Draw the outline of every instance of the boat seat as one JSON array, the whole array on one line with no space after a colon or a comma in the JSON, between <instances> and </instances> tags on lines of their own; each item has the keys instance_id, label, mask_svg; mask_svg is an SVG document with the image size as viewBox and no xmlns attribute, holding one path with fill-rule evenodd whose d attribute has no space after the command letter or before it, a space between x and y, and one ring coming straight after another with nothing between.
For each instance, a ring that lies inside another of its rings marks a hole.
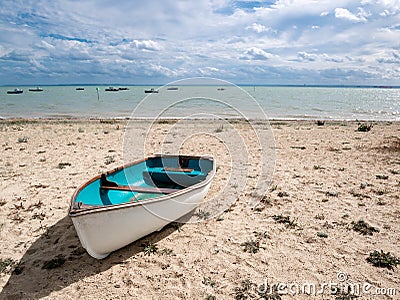
<instances>
[{"instance_id":1,"label":"boat seat","mask_svg":"<svg viewBox=\"0 0 400 300\"><path fill-rule=\"evenodd\" d=\"M166 188L161 188L153 187L155 188L147 187L135 186L131 186L127 185L129 186L100 186L100 189L107 190L113 190L128 191L141 193L162 194L170 194L175 192L180 191L180 189Z\"/></svg>"},{"instance_id":2,"label":"boat seat","mask_svg":"<svg viewBox=\"0 0 400 300\"><path fill-rule=\"evenodd\" d=\"M179 175L198 176L206 176L200 171L188 168L182 168L162 167L148 167L146 173L153 174L160 174L175 175Z\"/></svg>"}]
</instances>

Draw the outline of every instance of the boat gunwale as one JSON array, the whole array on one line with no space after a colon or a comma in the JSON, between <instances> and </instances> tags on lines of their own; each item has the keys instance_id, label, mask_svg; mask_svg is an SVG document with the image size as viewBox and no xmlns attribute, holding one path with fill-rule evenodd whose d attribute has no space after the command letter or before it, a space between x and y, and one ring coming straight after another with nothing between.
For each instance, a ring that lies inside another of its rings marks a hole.
<instances>
[{"instance_id":1,"label":"boat gunwale","mask_svg":"<svg viewBox=\"0 0 400 300\"><path fill-rule=\"evenodd\" d=\"M68 214L71 218L83 215L107 211L123 209L141 205L145 205L157 202L169 200L174 197L200 188L210 183L216 172L216 167L214 157L208 155L202 156L185 155L163 154L156 154L126 164L105 172L106 175L122 170L136 164L144 162L150 159L161 157L180 157L192 159L206 159L213 162L213 167L203 181L182 189L173 193L164 195L159 197L144 201L123 203L104 206L95 206L83 204L81 207L77 208L73 205L77 203L75 200L78 194L88 185L101 178L102 173L89 180L76 189L71 198Z\"/></svg>"}]
</instances>

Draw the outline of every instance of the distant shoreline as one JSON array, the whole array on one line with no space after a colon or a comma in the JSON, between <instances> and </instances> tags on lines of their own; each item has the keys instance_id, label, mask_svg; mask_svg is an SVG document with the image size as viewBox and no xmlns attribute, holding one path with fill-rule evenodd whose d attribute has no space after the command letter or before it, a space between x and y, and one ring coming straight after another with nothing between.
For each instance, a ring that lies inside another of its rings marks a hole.
<instances>
[{"instance_id":1,"label":"distant shoreline","mask_svg":"<svg viewBox=\"0 0 400 300\"><path fill-rule=\"evenodd\" d=\"M290 87L321 88L366 88L389 89L399 89L400 85L387 85L383 84L369 85L356 85L348 84L350 85L320 84L234 84L236 83L228 84L200 84L196 85L180 84L172 82L172 83L161 84L157 83L153 84L134 84L112 83L90 84L21 84L8 84L0 85L1 88L19 87L38 87L36 86L45 87L107 87L111 86L118 87L122 86L133 87L152 87L175 86L179 87L190 86L227 86L250 87Z\"/></svg>"},{"instance_id":2,"label":"distant shoreline","mask_svg":"<svg viewBox=\"0 0 400 300\"><path fill-rule=\"evenodd\" d=\"M87 122L114 123L121 123L131 121L143 122L152 121L156 121L156 123L174 123L182 118L163 118L155 120L151 118L118 118L84 117L53 117L23 118L25 117L17 118L14 117L10 118L6 118L0 117L0 123L41 123L76 122L81 123ZM271 122L269 123L280 122L289 122L310 123L314 123L318 121L322 121L328 123L338 123L342 122L349 123L370 123L385 124L383 123L393 124L400 123L400 120L395 120L391 121L385 120L372 120L352 119L354 120L336 119L312 118L306 119L284 118L256 119L233 118L213 119L206 119L194 118L190 121L214 121L218 122L222 120L236 122L244 122L248 121L256 123Z\"/></svg>"}]
</instances>

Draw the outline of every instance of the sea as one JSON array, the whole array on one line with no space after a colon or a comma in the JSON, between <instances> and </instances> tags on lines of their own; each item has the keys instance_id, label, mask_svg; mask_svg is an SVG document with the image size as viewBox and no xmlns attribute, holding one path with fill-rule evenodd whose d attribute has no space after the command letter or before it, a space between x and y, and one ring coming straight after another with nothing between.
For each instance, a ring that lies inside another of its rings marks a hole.
<instances>
[{"instance_id":1,"label":"sea","mask_svg":"<svg viewBox=\"0 0 400 300\"><path fill-rule=\"evenodd\" d=\"M4 119L17 118L119 118L123 119L132 118L230 118L310 120L335 120L400 121L400 88L388 86L273 86L251 85L242 86L228 85L163 85L162 86L118 85L113 86L114 91L105 91L110 86L100 85L72 85L40 86L43 91L28 91L36 87L28 86L0 86L0 118ZM23 94L10 94L6 93L16 88L23 89ZM155 92L150 94L152 88Z\"/></svg>"}]
</instances>

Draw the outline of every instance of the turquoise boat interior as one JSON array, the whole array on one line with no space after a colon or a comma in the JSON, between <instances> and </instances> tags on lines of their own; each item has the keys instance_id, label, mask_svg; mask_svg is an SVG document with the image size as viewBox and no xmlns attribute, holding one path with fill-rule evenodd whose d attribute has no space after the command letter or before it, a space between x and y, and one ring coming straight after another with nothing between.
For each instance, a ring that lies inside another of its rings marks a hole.
<instances>
[{"instance_id":1,"label":"turquoise boat interior","mask_svg":"<svg viewBox=\"0 0 400 300\"><path fill-rule=\"evenodd\" d=\"M159 157L152 157L138 163L133 164L124 168L119 168L105 174L86 185L78 192L75 198L75 203L80 203L91 206L107 206L142 201L159 197L178 191L190 186L201 182L205 180L208 174L213 168L213 161L209 159L180 156L161 156Z\"/></svg>"}]
</instances>

